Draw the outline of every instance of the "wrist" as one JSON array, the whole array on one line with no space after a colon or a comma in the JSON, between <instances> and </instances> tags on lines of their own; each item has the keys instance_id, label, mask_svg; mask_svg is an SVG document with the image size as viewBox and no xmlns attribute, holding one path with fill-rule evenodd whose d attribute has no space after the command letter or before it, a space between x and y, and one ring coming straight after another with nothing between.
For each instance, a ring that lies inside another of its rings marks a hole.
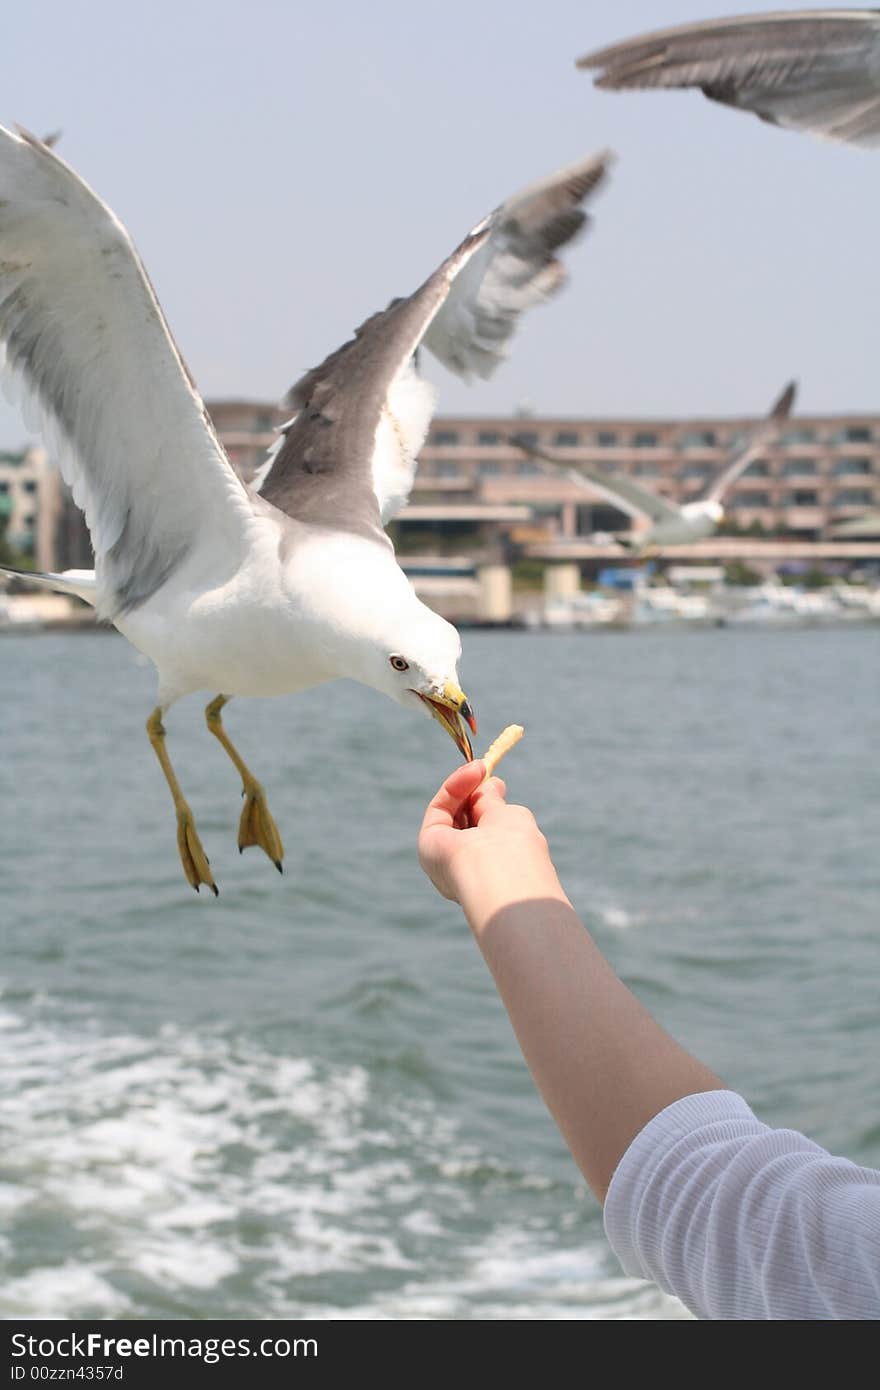
<instances>
[{"instance_id":1,"label":"wrist","mask_svg":"<svg viewBox=\"0 0 880 1390\"><path fill-rule=\"evenodd\" d=\"M498 912L514 903L530 900L551 899L567 903L567 899L548 851L542 847L529 848L525 853L500 855L496 849L462 854L453 866L453 876L457 897L472 928L476 931Z\"/></svg>"}]
</instances>

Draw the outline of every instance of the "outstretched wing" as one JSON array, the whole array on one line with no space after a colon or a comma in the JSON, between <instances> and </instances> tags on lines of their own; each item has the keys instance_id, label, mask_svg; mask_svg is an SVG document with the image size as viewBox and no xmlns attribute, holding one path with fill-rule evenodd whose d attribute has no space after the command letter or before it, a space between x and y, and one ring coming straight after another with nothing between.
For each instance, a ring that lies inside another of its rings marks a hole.
<instances>
[{"instance_id":1,"label":"outstretched wing","mask_svg":"<svg viewBox=\"0 0 880 1390\"><path fill-rule=\"evenodd\" d=\"M397 300L361 325L353 338L295 384L286 400L294 413L253 484L268 501L297 520L374 536L406 503L435 403L434 389L418 375L414 356L422 343L456 371L486 375L503 359L506 344L521 311L558 288L564 275L554 252L582 226L586 216L577 205L600 181L609 158L601 156L558 174L512 199L476 227L447 261L409 298Z\"/></svg>"},{"instance_id":2,"label":"outstretched wing","mask_svg":"<svg viewBox=\"0 0 880 1390\"><path fill-rule=\"evenodd\" d=\"M262 476L254 481L263 498L299 521L374 536L381 535L383 524L404 505L412 485L416 463L434 407L434 390L419 378L412 359L426 329L448 293L450 285L489 234L485 222L474 229L448 260L409 298L398 300L363 323L352 339L296 382L285 400L297 412L283 429Z\"/></svg>"},{"instance_id":3,"label":"outstretched wing","mask_svg":"<svg viewBox=\"0 0 880 1390\"><path fill-rule=\"evenodd\" d=\"M457 280L425 336L424 345L448 368L467 380L474 375L487 379L505 358L520 315L555 294L566 283L566 272L556 253L584 229L589 219L581 204L602 184L612 158L606 151L560 171L511 197L489 216L490 237Z\"/></svg>"},{"instance_id":4,"label":"outstretched wing","mask_svg":"<svg viewBox=\"0 0 880 1390\"><path fill-rule=\"evenodd\" d=\"M868 10L815 10L753 15L685 25L643 36L593 52L578 60L578 67L599 70L595 85L609 89L672 88L699 87L709 99L756 113L764 121L867 147L880 144L880 12Z\"/></svg>"},{"instance_id":5,"label":"outstretched wing","mask_svg":"<svg viewBox=\"0 0 880 1390\"><path fill-rule=\"evenodd\" d=\"M719 502L748 466L768 444L777 438L784 423L789 417L797 392L796 382L790 382L773 405L766 419L753 429L731 458L701 492L703 500Z\"/></svg>"},{"instance_id":6,"label":"outstretched wing","mask_svg":"<svg viewBox=\"0 0 880 1390\"><path fill-rule=\"evenodd\" d=\"M663 497L640 485L626 475L608 473L587 467L570 468L556 457L534 447L513 435L510 442L535 461L551 476L563 477L586 490L599 492L628 515L634 518L644 517L656 524L665 521L680 519L680 509Z\"/></svg>"},{"instance_id":7,"label":"outstretched wing","mask_svg":"<svg viewBox=\"0 0 880 1390\"><path fill-rule=\"evenodd\" d=\"M7 367L33 406L48 444L85 515L95 550L99 608L112 617L143 602L172 574L206 530L220 546L242 533L249 508L245 489L226 458L172 338L138 255L124 227L82 180L41 141L25 133L14 134L0 127L0 338Z\"/></svg>"}]
</instances>

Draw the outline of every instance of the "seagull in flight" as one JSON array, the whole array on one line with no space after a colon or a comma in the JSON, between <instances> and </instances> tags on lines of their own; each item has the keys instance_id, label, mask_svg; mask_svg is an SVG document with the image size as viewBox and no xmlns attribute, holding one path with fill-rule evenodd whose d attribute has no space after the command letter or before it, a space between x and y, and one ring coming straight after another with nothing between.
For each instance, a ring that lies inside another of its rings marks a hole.
<instances>
[{"instance_id":1,"label":"seagull in flight","mask_svg":"<svg viewBox=\"0 0 880 1390\"><path fill-rule=\"evenodd\" d=\"M698 88L711 100L754 113L768 123L867 148L880 146L880 11L873 9L826 9L773 12L686 24L636 37L584 55L576 66L597 72L595 86L612 90L659 88ZM832 535L842 538L875 534L880 516L876 510L832 528Z\"/></svg>"},{"instance_id":2,"label":"seagull in flight","mask_svg":"<svg viewBox=\"0 0 880 1390\"><path fill-rule=\"evenodd\" d=\"M200 689L215 693L206 710L207 725L235 765L244 784L238 848L258 844L281 871L284 850L264 792L224 729L221 712L232 696L278 696L342 677L355 679L438 721L468 759L476 719L457 677L461 646L457 630L421 602L398 565L384 525L405 506L436 398L417 366L421 346L462 377L488 377L503 360L520 314L558 291L566 276L557 254L589 220L582 206L603 180L610 158L603 154L564 169L507 200L476 227L416 291L368 319L348 342L296 382L288 396L291 415L256 484L247 484L228 460L173 338L132 240L113 212L42 140L0 127L0 342L6 364L41 423L42 433L87 520L95 555L95 570L23 576L38 584L86 599L156 666L159 690L146 730L172 794L180 859L189 884L218 891L189 806L167 754L164 719L173 702Z\"/></svg>"},{"instance_id":3,"label":"seagull in flight","mask_svg":"<svg viewBox=\"0 0 880 1390\"><path fill-rule=\"evenodd\" d=\"M598 492L635 519L649 521L648 528L634 536L616 537L623 545L641 551L673 545L690 544L712 534L723 517L722 499L748 466L778 435L789 415L796 396L796 383L790 382L779 396L765 420L753 429L707 482L696 498L679 506L625 475L607 473L601 469L585 467L566 468L558 457L538 449L514 435L510 441L554 476L563 476L588 492Z\"/></svg>"},{"instance_id":4,"label":"seagull in flight","mask_svg":"<svg viewBox=\"0 0 880 1390\"><path fill-rule=\"evenodd\" d=\"M594 84L603 89L698 88L711 100L754 113L768 123L866 147L880 145L880 11L861 9L822 9L764 13L686 24L636 37L587 54L578 60L577 67L598 71Z\"/></svg>"}]
</instances>

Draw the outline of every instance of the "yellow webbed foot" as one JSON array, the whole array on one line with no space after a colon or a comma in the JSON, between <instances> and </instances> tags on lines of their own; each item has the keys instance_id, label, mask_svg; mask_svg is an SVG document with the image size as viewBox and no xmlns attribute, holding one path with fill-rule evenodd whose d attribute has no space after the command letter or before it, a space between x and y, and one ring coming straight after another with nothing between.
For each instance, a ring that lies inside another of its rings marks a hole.
<instances>
[{"instance_id":1,"label":"yellow webbed foot","mask_svg":"<svg viewBox=\"0 0 880 1390\"><path fill-rule=\"evenodd\" d=\"M171 793L177 817L177 835L178 847L185 876L192 887L198 892L200 884L204 882L210 887L216 898L219 894L209 864L197 832L192 812L182 793L167 752L161 707L157 707L150 716L146 726L149 739L158 759Z\"/></svg>"},{"instance_id":2,"label":"yellow webbed foot","mask_svg":"<svg viewBox=\"0 0 880 1390\"><path fill-rule=\"evenodd\" d=\"M197 893L202 882L211 889L215 896L219 896L219 891L214 881L209 862L200 840L190 808L185 803L177 808L177 833L178 847L185 876Z\"/></svg>"},{"instance_id":3,"label":"yellow webbed foot","mask_svg":"<svg viewBox=\"0 0 880 1390\"><path fill-rule=\"evenodd\" d=\"M238 843L240 852L253 845L258 845L274 863L279 872L282 872L283 846L277 827L267 805L262 785L255 781L248 781L243 791L245 801L240 821Z\"/></svg>"}]
</instances>

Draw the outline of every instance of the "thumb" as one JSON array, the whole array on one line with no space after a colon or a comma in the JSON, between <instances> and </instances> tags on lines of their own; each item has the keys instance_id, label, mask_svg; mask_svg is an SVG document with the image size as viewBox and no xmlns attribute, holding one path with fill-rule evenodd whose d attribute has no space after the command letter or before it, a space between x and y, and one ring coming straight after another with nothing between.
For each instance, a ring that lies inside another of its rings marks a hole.
<instances>
[{"instance_id":1,"label":"thumb","mask_svg":"<svg viewBox=\"0 0 880 1390\"><path fill-rule=\"evenodd\" d=\"M484 764L480 761L473 761L459 768L448 777L429 804L422 825L422 831L438 826L453 826L455 818L467 800L480 784L485 772Z\"/></svg>"}]
</instances>

